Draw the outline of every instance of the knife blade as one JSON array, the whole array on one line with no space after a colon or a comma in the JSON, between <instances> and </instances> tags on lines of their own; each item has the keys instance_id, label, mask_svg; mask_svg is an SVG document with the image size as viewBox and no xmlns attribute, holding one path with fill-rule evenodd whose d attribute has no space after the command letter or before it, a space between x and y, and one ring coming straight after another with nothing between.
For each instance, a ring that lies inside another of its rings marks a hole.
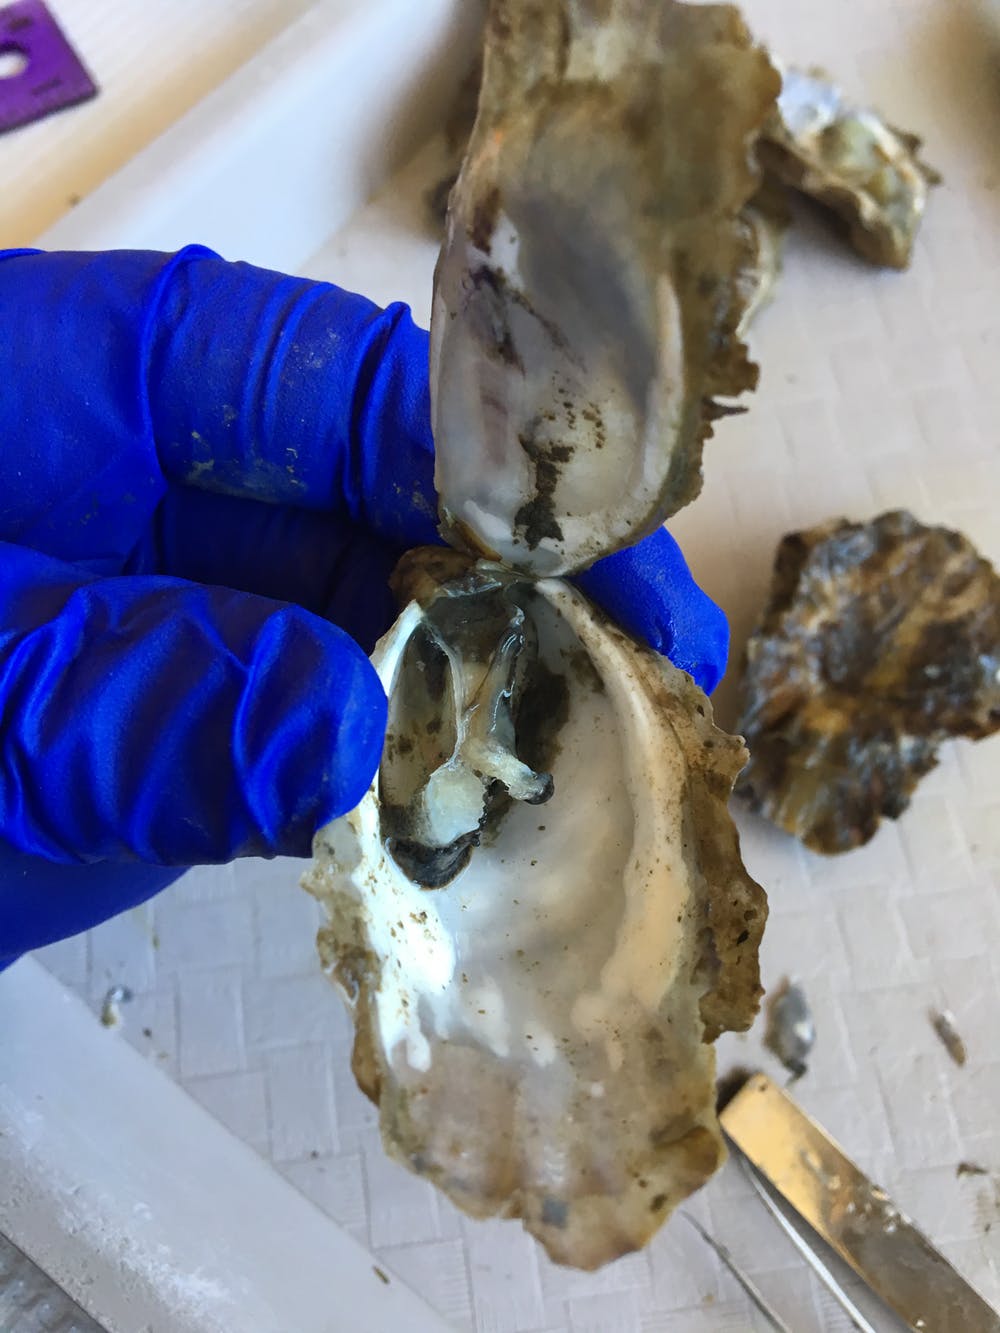
<instances>
[{"instance_id":1,"label":"knife blade","mask_svg":"<svg viewBox=\"0 0 1000 1333\"><path fill-rule=\"evenodd\" d=\"M723 1110L719 1118L727 1135L774 1189L915 1333L1000 1333L1000 1318L881 1189L872 1183L815 1121L765 1075L752 1075Z\"/></svg>"}]
</instances>

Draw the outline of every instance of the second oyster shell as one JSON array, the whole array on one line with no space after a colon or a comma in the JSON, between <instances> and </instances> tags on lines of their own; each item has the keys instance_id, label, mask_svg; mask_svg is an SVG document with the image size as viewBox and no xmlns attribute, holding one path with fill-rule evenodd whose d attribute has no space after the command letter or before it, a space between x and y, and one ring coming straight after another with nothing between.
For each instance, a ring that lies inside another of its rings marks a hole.
<instances>
[{"instance_id":1,"label":"second oyster shell","mask_svg":"<svg viewBox=\"0 0 1000 1333\"><path fill-rule=\"evenodd\" d=\"M783 538L777 553L769 606L748 644L741 726L752 755L739 787L755 807L815 851L832 855L861 845L873 837L883 816L899 817L919 779L935 765L938 746L947 736L985 737L1000 728L1000 577L960 533L921 524L906 511L891 511L864 525L839 520Z\"/></svg>"}]
</instances>

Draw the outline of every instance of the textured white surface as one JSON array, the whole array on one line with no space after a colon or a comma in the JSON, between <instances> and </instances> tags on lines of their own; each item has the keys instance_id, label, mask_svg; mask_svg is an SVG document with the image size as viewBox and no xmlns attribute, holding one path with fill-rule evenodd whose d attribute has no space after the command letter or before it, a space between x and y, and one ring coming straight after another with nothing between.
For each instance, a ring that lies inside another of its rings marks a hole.
<instances>
[{"instance_id":1,"label":"textured white surface","mask_svg":"<svg viewBox=\"0 0 1000 1333\"><path fill-rule=\"evenodd\" d=\"M748 417L724 422L707 450L705 494L673 524L697 574L732 618L736 657L765 594L775 542L784 532L840 513L859 519L898 505L963 529L994 562L1000 560L997 355L1000 348L1000 61L961 0L852 0L837 6L756 0L744 6L754 26L791 60L824 61L849 86L927 137L928 157L943 170L910 274L879 274L852 259L809 213L801 217L776 302L753 334L764 382ZM281 862L196 872L144 909L47 952L47 964L97 1007L109 986L122 981L136 991L121 1031L353 1234L368 1243L457 1327L491 1333L711 1333L762 1326L742 1293L690 1229L675 1221L645 1251L590 1277L555 1269L513 1223L472 1224L381 1153L372 1110L354 1087L348 1066L349 1030L337 999L317 974L313 948L315 907L295 886L299 866ZM804 982L816 1011L819 1045L796 1095L921 1224L989 1299L1000 1303L1000 960L1000 741L949 746L901 822L886 826L869 847L833 862L818 859L751 817L740 816L748 865L770 892L772 916L762 955L767 986L791 972ZM310 262L308 269L386 300L403 297L426 319L435 241L421 232L417 196L429 169L425 158ZM731 1166L690 1207L732 1251L792 1326L807 1333L848 1328ZM970 1049L965 1069L953 1066L926 1021L931 1006L950 1007ZM754 1035L722 1043L722 1065L755 1063L776 1072ZM718 693L721 721L734 720L732 682ZM956 1178L962 1159L977 1161L993 1174Z\"/></svg>"},{"instance_id":2,"label":"textured white surface","mask_svg":"<svg viewBox=\"0 0 1000 1333\"><path fill-rule=\"evenodd\" d=\"M101 1329L33 1263L0 1235L0 1333L104 1333Z\"/></svg>"},{"instance_id":3,"label":"textured white surface","mask_svg":"<svg viewBox=\"0 0 1000 1333\"><path fill-rule=\"evenodd\" d=\"M0 976L0 1012L5 1018L0 1053L0 1229L112 1333L340 1333L379 1333L398 1327L417 1333L445 1333L446 1324L402 1282L377 1267L370 1254L156 1068L93 1021L86 1005L31 959L25 959ZM15 1316L6 1333L30 1333ZM33 1280L30 1270L15 1275L15 1285Z\"/></svg>"}]
</instances>

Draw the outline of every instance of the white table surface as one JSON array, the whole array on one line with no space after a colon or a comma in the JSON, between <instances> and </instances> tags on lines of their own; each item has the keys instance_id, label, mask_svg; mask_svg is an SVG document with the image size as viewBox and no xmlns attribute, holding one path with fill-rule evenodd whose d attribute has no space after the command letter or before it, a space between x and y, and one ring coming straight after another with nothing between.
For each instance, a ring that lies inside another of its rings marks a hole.
<instances>
[{"instance_id":1,"label":"white table surface","mask_svg":"<svg viewBox=\"0 0 1000 1333\"><path fill-rule=\"evenodd\" d=\"M308 8L313 0L49 0L49 6L100 88L96 99L0 137L0 246L29 245L67 210L87 195Z\"/></svg>"},{"instance_id":2,"label":"white table surface","mask_svg":"<svg viewBox=\"0 0 1000 1333\"><path fill-rule=\"evenodd\" d=\"M837 6L783 0L754 0L743 7L755 28L790 60L822 62L927 140L927 156L944 171L909 274L878 274L855 260L807 216L793 237L778 297L752 335L764 380L748 417L723 422L706 451L706 491L673 525L699 578L731 615L735 659L764 598L775 543L785 531L840 514L859 519L900 505L964 530L994 562L1000 561L1000 376L1000 61L963 0L846 0ZM702 1333L763 1327L739 1288L683 1222L666 1227L647 1250L589 1277L553 1267L516 1223L469 1223L431 1189L383 1157L373 1113L350 1078L350 1026L318 971L313 949L316 908L295 886L299 865L278 861L194 872L151 904L42 955L44 963L96 1008L110 985L125 984L134 992L118 1034L154 1061L458 1327L492 1333ZM869 847L832 861L817 857L740 811L747 864L769 891L772 913L761 959L766 986L791 973L804 983L816 1013L819 1044L796 1094L992 1301L1000 1303L1000 788L1000 741L949 745L901 822L886 825ZM381 299L407 298L426 319L435 243L421 227L418 198L432 168L419 160L302 267ZM730 1166L689 1207L733 1253L796 1331L849 1328ZM99 102L34 129L40 162L28 227L55 213L60 192L81 189L67 149L75 116L100 115ZM140 13L167 29L166 4L75 4L60 5L84 49L83 13L132 13L131 39L146 53L157 47ZM259 24L275 23L278 4L233 4L171 4L171 15L206 11L230 38L249 10ZM931 1030L927 1010L951 1008L970 1051L965 1069L955 1068ZM776 1065L759 1047L759 1027L748 1037L723 1040L720 1064ZM727 680L717 698L722 723L733 722L733 684ZM968 1158L993 1174L958 1179L955 1167ZM92 162L101 163L102 132L94 126ZM101 75L97 36L86 54Z\"/></svg>"}]
</instances>

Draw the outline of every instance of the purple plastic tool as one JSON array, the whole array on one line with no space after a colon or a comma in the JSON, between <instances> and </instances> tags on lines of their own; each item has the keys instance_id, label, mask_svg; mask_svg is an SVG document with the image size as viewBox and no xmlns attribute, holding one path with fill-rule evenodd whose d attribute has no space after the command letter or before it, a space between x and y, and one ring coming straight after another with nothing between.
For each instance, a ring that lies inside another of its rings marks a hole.
<instances>
[{"instance_id":1,"label":"purple plastic tool","mask_svg":"<svg viewBox=\"0 0 1000 1333\"><path fill-rule=\"evenodd\" d=\"M0 133L34 121L61 109L93 97L99 91L93 80L45 5L39 0L20 0L0 9L0 56L11 53L22 56L26 61L24 68L8 77L0 77Z\"/></svg>"}]
</instances>

